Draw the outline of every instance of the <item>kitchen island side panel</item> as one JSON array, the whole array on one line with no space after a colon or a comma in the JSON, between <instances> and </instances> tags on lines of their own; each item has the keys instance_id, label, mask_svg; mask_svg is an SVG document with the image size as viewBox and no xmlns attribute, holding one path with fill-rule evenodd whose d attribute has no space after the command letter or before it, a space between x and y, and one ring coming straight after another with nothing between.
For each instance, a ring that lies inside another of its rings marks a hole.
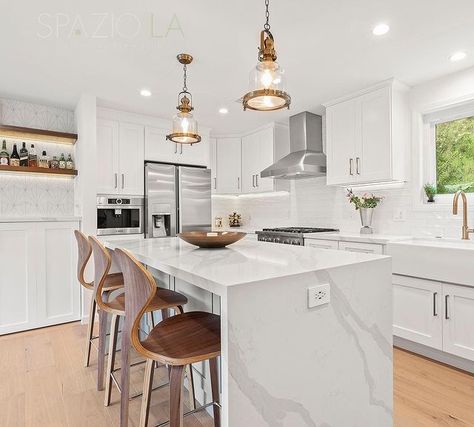
<instances>
[{"instance_id":1,"label":"kitchen island side panel","mask_svg":"<svg viewBox=\"0 0 474 427\"><path fill-rule=\"evenodd\" d=\"M382 258L377 260L284 278L230 288L224 301L226 314L223 320L223 362L226 367L224 380L227 392L224 396L224 425L235 427L254 426L328 426L385 427L392 426L393 404L391 258ZM330 304L308 309L307 288L326 283L330 284L331 299Z\"/></svg>"}]
</instances>

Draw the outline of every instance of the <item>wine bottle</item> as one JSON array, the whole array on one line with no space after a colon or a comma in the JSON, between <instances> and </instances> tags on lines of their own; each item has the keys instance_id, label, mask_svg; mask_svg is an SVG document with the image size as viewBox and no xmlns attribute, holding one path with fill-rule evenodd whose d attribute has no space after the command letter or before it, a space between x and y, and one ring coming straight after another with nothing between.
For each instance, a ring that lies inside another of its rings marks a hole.
<instances>
[{"instance_id":1,"label":"wine bottle","mask_svg":"<svg viewBox=\"0 0 474 427\"><path fill-rule=\"evenodd\" d=\"M14 144L12 153L10 157L10 165L13 166L20 166L20 157L17 150L17 146L18 145Z\"/></svg>"},{"instance_id":2,"label":"wine bottle","mask_svg":"<svg viewBox=\"0 0 474 427\"><path fill-rule=\"evenodd\" d=\"M66 162L66 168L72 170L74 169L74 164L71 154L69 154L67 159Z\"/></svg>"},{"instance_id":3,"label":"wine bottle","mask_svg":"<svg viewBox=\"0 0 474 427\"><path fill-rule=\"evenodd\" d=\"M66 169L66 160L64 154L65 153L61 153L61 155L59 161L59 169Z\"/></svg>"},{"instance_id":4,"label":"wine bottle","mask_svg":"<svg viewBox=\"0 0 474 427\"><path fill-rule=\"evenodd\" d=\"M39 167L44 168L49 168L49 159L46 153L46 151L44 151L43 150L42 155L39 160Z\"/></svg>"},{"instance_id":5,"label":"wine bottle","mask_svg":"<svg viewBox=\"0 0 474 427\"><path fill-rule=\"evenodd\" d=\"M9 165L9 161L10 157L8 151L7 152L6 142L4 139L2 145L2 149L0 152L0 164L1 166L5 166Z\"/></svg>"},{"instance_id":6,"label":"wine bottle","mask_svg":"<svg viewBox=\"0 0 474 427\"><path fill-rule=\"evenodd\" d=\"M34 144L31 144L31 145L28 157L28 166L31 167L37 167L38 165L38 159L35 148Z\"/></svg>"},{"instance_id":7,"label":"wine bottle","mask_svg":"<svg viewBox=\"0 0 474 427\"><path fill-rule=\"evenodd\" d=\"M28 165L28 151L26 147L26 143L24 141L20 150L19 157L20 166L23 166L27 167Z\"/></svg>"}]
</instances>

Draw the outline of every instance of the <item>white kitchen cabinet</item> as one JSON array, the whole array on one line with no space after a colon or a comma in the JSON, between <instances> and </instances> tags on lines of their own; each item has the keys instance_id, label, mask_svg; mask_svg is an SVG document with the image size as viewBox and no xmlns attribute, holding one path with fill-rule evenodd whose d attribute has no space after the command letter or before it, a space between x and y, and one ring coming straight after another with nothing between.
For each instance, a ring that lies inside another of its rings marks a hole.
<instances>
[{"instance_id":1,"label":"white kitchen cabinet","mask_svg":"<svg viewBox=\"0 0 474 427\"><path fill-rule=\"evenodd\" d=\"M209 161L211 172L211 191L213 194L217 192L217 142L216 138L210 138L209 142L210 148L210 161Z\"/></svg>"},{"instance_id":2,"label":"white kitchen cabinet","mask_svg":"<svg viewBox=\"0 0 474 427\"><path fill-rule=\"evenodd\" d=\"M339 250L341 250L353 252L357 252L373 254L383 254L383 245L379 244L370 243L348 242L339 241Z\"/></svg>"},{"instance_id":3,"label":"white kitchen cabinet","mask_svg":"<svg viewBox=\"0 0 474 427\"><path fill-rule=\"evenodd\" d=\"M410 114L407 98L407 88L392 80L381 84L375 87L326 104L326 143L327 165L327 184L334 185L366 184L370 183L400 181L406 180L407 150L410 139Z\"/></svg>"},{"instance_id":4,"label":"white kitchen cabinet","mask_svg":"<svg viewBox=\"0 0 474 427\"><path fill-rule=\"evenodd\" d=\"M119 126L119 189L119 193L131 195L144 195L144 127L139 125L124 123L120 123Z\"/></svg>"},{"instance_id":5,"label":"white kitchen cabinet","mask_svg":"<svg viewBox=\"0 0 474 427\"><path fill-rule=\"evenodd\" d=\"M118 173L119 145L118 141L119 135L119 122L108 120L97 120L97 193L108 194L114 194L118 192Z\"/></svg>"},{"instance_id":6,"label":"white kitchen cabinet","mask_svg":"<svg viewBox=\"0 0 474 427\"><path fill-rule=\"evenodd\" d=\"M209 141L206 135L202 136L201 142L192 145L178 144L172 142L166 139L166 135L169 134L169 130L147 126L145 128L145 160L150 161L190 165L209 166Z\"/></svg>"},{"instance_id":7,"label":"white kitchen cabinet","mask_svg":"<svg viewBox=\"0 0 474 427\"><path fill-rule=\"evenodd\" d=\"M79 222L70 221L66 222L21 222L0 224L0 269L2 276L0 283L0 335L25 330L73 321L80 319L80 286L75 277L77 257L73 230L79 228Z\"/></svg>"},{"instance_id":8,"label":"white kitchen cabinet","mask_svg":"<svg viewBox=\"0 0 474 427\"><path fill-rule=\"evenodd\" d=\"M327 240L311 239L305 239L304 241L304 245L310 247L324 249L332 249L336 250L340 248L339 247L338 241Z\"/></svg>"},{"instance_id":9,"label":"white kitchen cabinet","mask_svg":"<svg viewBox=\"0 0 474 427\"><path fill-rule=\"evenodd\" d=\"M216 145L216 157L217 161L216 180L217 193L222 194L237 194L241 192L241 138L218 138Z\"/></svg>"},{"instance_id":10,"label":"white kitchen cabinet","mask_svg":"<svg viewBox=\"0 0 474 427\"><path fill-rule=\"evenodd\" d=\"M269 166L274 162L274 147L275 139L273 126L242 137L242 193L270 192L274 190L274 185L273 178L260 178L260 172Z\"/></svg>"},{"instance_id":11,"label":"white kitchen cabinet","mask_svg":"<svg viewBox=\"0 0 474 427\"><path fill-rule=\"evenodd\" d=\"M394 335L403 338L434 348L441 350L443 346L442 318L443 314L443 291L441 283L432 281L402 276L393 275L393 321Z\"/></svg>"},{"instance_id":12,"label":"white kitchen cabinet","mask_svg":"<svg viewBox=\"0 0 474 427\"><path fill-rule=\"evenodd\" d=\"M143 173L144 159L144 126L110 120L97 119L97 192L103 194L114 194L143 195L144 191L144 177Z\"/></svg>"},{"instance_id":13,"label":"white kitchen cabinet","mask_svg":"<svg viewBox=\"0 0 474 427\"><path fill-rule=\"evenodd\" d=\"M474 361L474 288L447 284L443 284L443 300L444 304L443 323L443 351Z\"/></svg>"}]
</instances>

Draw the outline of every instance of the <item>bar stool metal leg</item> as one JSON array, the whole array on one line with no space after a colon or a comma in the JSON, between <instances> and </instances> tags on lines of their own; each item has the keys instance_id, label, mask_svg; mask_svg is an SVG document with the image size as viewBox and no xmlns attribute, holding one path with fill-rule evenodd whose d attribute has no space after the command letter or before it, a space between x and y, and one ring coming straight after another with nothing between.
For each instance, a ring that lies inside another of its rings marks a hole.
<instances>
[{"instance_id":1,"label":"bar stool metal leg","mask_svg":"<svg viewBox=\"0 0 474 427\"><path fill-rule=\"evenodd\" d=\"M119 325L119 315L112 315L109 341L108 360L106 374L106 380L104 400L104 405L109 406L110 404L112 388L112 372L114 371L115 363L117 341Z\"/></svg>"}]
</instances>

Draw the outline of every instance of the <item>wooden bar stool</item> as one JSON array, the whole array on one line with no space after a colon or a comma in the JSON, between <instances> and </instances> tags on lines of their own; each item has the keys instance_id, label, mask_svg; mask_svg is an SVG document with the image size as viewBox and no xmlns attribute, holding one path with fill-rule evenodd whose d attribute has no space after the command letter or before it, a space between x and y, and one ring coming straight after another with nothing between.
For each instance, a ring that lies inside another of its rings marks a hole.
<instances>
[{"instance_id":1,"label":"wooden bar stool","mask_svg":"<svg viewBox=\"0 0 474 427\"><path fill-rule=\"evenodd\" d=\"M221 349L220 336L220 317L214 314L202 312L192 312L181 314L165 319L152 329L145 340L141 341L139 328L141 320L149 305L154 299L157 292L153 277L144 267L127 252L117 248L115 252L119 260L124 278L126 300L127 298L125 328L129 330L132 344L139 354L143 355L147 360L146 364L140 423L141 427L147 427L155 361L166 364L170 367L170 416L169 423L170 427L183 427L183 383L185 366L202 361L209 360L210 366L214 416L214 427L220 427L220 415L219 392L217 358L220 354Z\"/></svg>"},{"instance_id":2,"label":"wooden bar stool","mask_svg":"<svg viewBox=\"0 0 474 427\"><path fill-rule=\"evenodd\" d=\"M128 298L125 294L121 294L112 300L106 302L100 297L103 284L110 268L112 259L110 254L104 246L95 237L89 237L93 252L95 265L95 280L98 284L97 297L97 303L101 311L112 314L108 358L106 374L106 386L104 403L107 407L110 403L112 382L115 380L114 370L119 321L120 317L126 318L126 307L128 304ZM144 311L151 316L153 311L173 309L180 313L184 312L182 307L187 303L187 298L183 295L177 292L167 289L157 287L152 278L155 288L155 293ZM121 383L119 389L121 393L121 419L124 415L123 425L127 425L128 417L129 389L129 377L130 363L129 359L130 341L126 332L126 319L122 332L121 355L122 353L121 378ZM187 371L187 375L190 387L190 400L193 407L195 402L194 391L194 384L191 366L189 365Z\"/></svg>"},{"instance_id":3,"label":"wooden bar stool","mask_svg":"<svg viewBox=\"0 0 474 427\"><path fill-rule=\"evenodd\" d=\"M93 331L96 309L96 298L94 286L94 281L88 283L85 279L84 273L92 253L92 247L86 235L78 230L74 230L75 237L77 242L78 248L77 277L80 284L86 289L92 291L92 296L89 313L86 348L85 355L85 367L89 367L92 342L100 337L98 336L93 336ZM118 289L123 288L123 278L122 273L113 273L107 275L101 291L105 294L103 298L108 298L108 294L113 291Z\"/></svg>"}]
</instances>

